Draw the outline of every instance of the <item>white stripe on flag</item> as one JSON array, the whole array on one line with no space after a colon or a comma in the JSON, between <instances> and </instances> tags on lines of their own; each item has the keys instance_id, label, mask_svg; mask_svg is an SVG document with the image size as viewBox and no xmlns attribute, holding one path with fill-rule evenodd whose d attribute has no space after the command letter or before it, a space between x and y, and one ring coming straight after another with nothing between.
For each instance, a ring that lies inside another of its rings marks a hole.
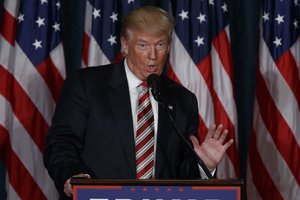
<instances>
[{"instance_id":1,"label":"white stripe on flag","mask_svg":"<svg viewBox=\"0 0 300 200\"><path fill-rule=\"evenodd\" d=\"M50 52L50 56L52 61L54 64L56 68L59 72L60 74L63 78L64 80L66 77L66 68L64 60L61 59L61 55L65 54L64 53L64 51L62 43L60 43L57 47Z\"/></svg>"},{"instance_id":2,"label":"white stripe on flag","mask_svg":"<svg viewBox=\"0 0 300 200\"><path fill-rule=\"evenodd\" d=\"M223 66L219 58L218 52L216 50L212 45L211 54L212 60L213 80L214 90L216 91L217 95L220 100L220 102L224 108L231 122L235 125L237 124L236 108L235 101L233 95L233 90L231 80ZM237 128L236 131L237 133Z\"/></svg>"},{"instance_id":3,"label":"white stripe on flag","mask_svg":"<svg viewBox=\"0 0 300 200\"><path fill-rule=\"evenodd\" d=\"M252 180L253 178L253 177L250 167L250 165L247 165L247 186L246 191L248 195L247 195L249 200L263 200L261 196L259 194L256 188L255 186L254 188L254 184ZM248 163L250 162L248 158Z\"/></svg>"},{"instance_id":4,"label":"white stripe on flag","mask_svg":"<svg viewBox=\"0 0 300 200\"><path fill-rule=\"evenodd\" d=\"M300 55L299 57L300 53L300 38L299 36L297 40L294 44L290 49L291 52L294 58L299 71L299 78L300 76ZM300 108L299 109L300 111Z\"/></svg>"},{"instance_id":5,"label":"white stripe on flag","mask_svg":"<svg viewBox=\"0 0 300 200\"><path fill-rule=\"evenodd\" d=\"M91 37L90 39L89 48L89 52L91 52L88 56L88 66L96 66L108 64L110 63L109 59L107 58L98 44L94 38L95 37Z\"/></svg>"},{"instance_id":6,"label":"white stripe on flag","mask_svg":"<svg viewBox=\"0 0 300 200\"><path fill-rule=\"evenodd\" d=\"M9 177L7 172L6 174L6 196L7 194L6 199L9 200L21 200L21 199L16 192L12 186L9 181Z\"/></svg>"}]
</instances>

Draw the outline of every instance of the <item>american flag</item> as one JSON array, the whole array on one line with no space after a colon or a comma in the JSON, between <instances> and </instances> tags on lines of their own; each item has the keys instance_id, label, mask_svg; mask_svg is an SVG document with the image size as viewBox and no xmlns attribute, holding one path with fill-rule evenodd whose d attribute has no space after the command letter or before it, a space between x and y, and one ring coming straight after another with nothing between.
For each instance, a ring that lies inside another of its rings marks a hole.
<instances>
[{"instance_id":1,"label":"american flag","mask_svg":"<svg viewBox=\"0 0 300 200\"><path fill-rule=\"evenodd\" d=\"M172 0L173 14L176 20L176 25L171 46L170 59L170 66L168 70L168 75L197 95L200 120L199 135L202 142L209 128L213 123L217 124L222 123L229 131L228 138L232 138L236 141L228 150L224 158L218 167L217 174L217 178L240 178L240 172L237 145L237 117L233 86L233 70L230 43L228 19L228 9L226 1L222 0L206 0L198 1Z\"/></svg>"},{"instance_id":2,"label":"american flag","mask_svg":"<svg viewBox=\"0 0 300 200\"><path fill-rule=\"evenodd\" d=\"M118 61L122 58L120 51L120 32L122 20L123 16L127 14L132 10L140 5L141 0L113 0L107 1L91 0L87 0L86 5L85 23L85 27L83 43L83 52L82 54L83 66L95 66L107 64Z\"/></svg>"},{"instance_id":3,"label":"american flag","mask_svg":"<svg viewBox=\"0 0 300 200\"><path fill-rule=\"evenodd\" d=\"M61 3L57 0L4 0L4 7L0 38L0 148L1 156L6 167L7 177L6 189L7 193L7 199L57 199L58 197L53 181L48 175L43 163L43 153L45 142L45 136L48 128L51 123L53 113L65 75L65 67L63 53L63 47L61 42L60 33L61 28L59 12Z\"/></svg>"},{"instance_id":4,"label":"american flag","mask_svg":"<svg viewBox=\"0 0 300 200\"><path fill-rule=\"evenodd\" d=\"M254 111L253 130L250 141L249 159L248 166L248 195L249 199L284 199L288 200L299 199L300 195L300 88L300 28L299 24L300 18L300 13L299 0L265 0L263 6L261 22L259 66L257 77L257 84Z\"/></svg>"}]
</instances>

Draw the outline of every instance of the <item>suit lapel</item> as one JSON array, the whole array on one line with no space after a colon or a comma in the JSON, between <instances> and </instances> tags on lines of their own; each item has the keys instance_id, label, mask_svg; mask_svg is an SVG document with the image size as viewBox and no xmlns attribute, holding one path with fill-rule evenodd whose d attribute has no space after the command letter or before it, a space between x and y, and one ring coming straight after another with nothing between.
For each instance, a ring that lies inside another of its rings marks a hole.
<instances>
[{"instance_id":1,"label":"suit lapel","mask_svg":"<svg viewBox=\"0 0 300 200\"><path fill-rule=\"evenodd\" d=\"M118 133L120 134L120 138L123 144L123 149L126 155L129 164L133 174L132 175L134 178L135 174L135 156L134 147L135 149L134 141L133 124L132 119L132 115L130 99L128 85L124 68L123 62L116 64L116 66L111 79L109 83L112 87L112 91L108 94L108 98L110 102L112 111L116 121L116 129L118 129Z\"/></svg>"}]
</instances>

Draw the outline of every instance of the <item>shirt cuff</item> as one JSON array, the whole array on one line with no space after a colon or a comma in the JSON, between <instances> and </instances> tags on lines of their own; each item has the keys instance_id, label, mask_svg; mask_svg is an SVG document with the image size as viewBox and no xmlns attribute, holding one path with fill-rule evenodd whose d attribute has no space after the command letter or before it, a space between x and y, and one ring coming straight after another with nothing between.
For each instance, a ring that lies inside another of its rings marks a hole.
<instances>
[{"instance_id":1,"label":"shirt cuff","mask_svg":"<svg viewBox=\"0 0 300 200\"><path fill-rule=\"evenodd\" d=\"M202 167L198 164L199 170L200 170L200 174L202 179L209 179ZM212 176L213 177L214 177L216 170L216 168L210 172Z\"/></svg>"}]
</instances>

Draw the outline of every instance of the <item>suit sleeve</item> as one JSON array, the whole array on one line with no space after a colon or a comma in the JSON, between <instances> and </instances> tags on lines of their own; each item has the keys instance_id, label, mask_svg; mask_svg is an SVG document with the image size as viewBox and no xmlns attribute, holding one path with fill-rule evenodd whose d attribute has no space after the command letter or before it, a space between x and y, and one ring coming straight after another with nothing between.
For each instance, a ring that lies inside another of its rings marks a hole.
<instances>
[{"instance_id":1,"label":"suit sleeve","mask_svg":"<svg viewBox=\"0 0 300 200\"><path fill-rule=\"evenodd\" d=\"M72 176L81 173L88 173L92 175L90 170L85 166L80 157L80 151L84 144L85 131L89 110L88 99L85 92L84 85L81 79L80 73L77 71L72 76L67 78L64 84L59 101L57 105L51 126L46 137L46 145L44 153L44 163L60 194L63 193L64 182Z\"/></svg>"}]
</instances>

